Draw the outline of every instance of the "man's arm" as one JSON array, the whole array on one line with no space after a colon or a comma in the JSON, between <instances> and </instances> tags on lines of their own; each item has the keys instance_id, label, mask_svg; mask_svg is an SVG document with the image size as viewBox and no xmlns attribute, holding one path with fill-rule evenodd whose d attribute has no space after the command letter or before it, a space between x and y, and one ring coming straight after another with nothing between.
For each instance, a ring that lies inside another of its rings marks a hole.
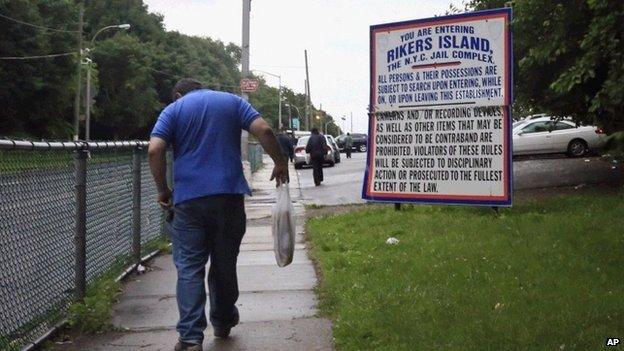
<instances>
[{"instance_id":1,"label":"man's arm","mask_svg":"<svg viewBox=\"0 0 624 351\"><path fill-rule=\"evenodd\" d=\"M167 143L162 139L158 137L151 137L148 150L148 154L150 169L155 182L158 194L158 203L164 208L171 208L172 204L171 197L171 192L167 184L166 177L166 155Z\"/></svg>"},{"instance_id":2,"label":"man's arm","mask_svg":"<svg viewBox=\"0 0 624 351\"><path fill-rule=\"evenodd\" d=\"M271 176L271 180L275 179L278 185L281 183L289 183L288 163L282 152L278 142L272 130L266 121L262 117L254 119L249 128L250 133L256 137L264 149L270 156L273 160L275 165Z\"/></svg>"}]
</instances>

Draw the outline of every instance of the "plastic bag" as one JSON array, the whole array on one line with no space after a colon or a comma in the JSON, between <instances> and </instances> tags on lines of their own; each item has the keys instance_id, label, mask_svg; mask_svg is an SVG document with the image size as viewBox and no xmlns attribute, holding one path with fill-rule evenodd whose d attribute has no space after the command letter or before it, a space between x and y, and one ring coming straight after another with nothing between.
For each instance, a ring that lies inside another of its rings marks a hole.
<instances>
[{"instance_id":1,"label":"plastic bag","mask_svg":"<svg viewBox=\"0 0 624 351\"><path fill-rule=\"evenodd\" d=\"M284 267L292 262L294 252L296 228L294 210L290 197L288 183L279 185L276 189L276 203L273 208L272 217L272 234L274 241L274 251L278 267Z\"/></svg>"}]
</instances>

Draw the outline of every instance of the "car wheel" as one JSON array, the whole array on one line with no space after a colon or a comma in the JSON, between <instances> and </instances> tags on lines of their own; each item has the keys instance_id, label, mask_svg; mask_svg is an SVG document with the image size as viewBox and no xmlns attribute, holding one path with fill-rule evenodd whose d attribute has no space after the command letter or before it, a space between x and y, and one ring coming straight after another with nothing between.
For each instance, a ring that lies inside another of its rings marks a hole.
<instances>
[{"instance_id":1,"label":"car wheel","mask_svg":"<svg viewBox=\"0 0 624 351\"><path fill-rule=\"evenodd\" d=\"M568 154L572 157L581 157L587 154L588 150L588 146L587 144L584 140L580 139L574 139L569 143L568 148Z\"/></svg>"},{"instance_id":2,"label":"car wheel","mask_svg":"<svg viewBox=\"0 0 624 351\"><path fill-rule=\"evenodd\" d=\"M358 146L358 151L361 152L366 152L367 150L367 146L363 144L362 144Z\"/></svg>"},{"instance_id":3,"label":"car wheel","mask_svg":"<svg viewBox=\"0 0 624 351\"><path fill-rule=\"evenodd\" d=\"M335 162L329 162L328 166L329 164L329 167L334 167L335 166Z\"/></svg>"}]
</instances>

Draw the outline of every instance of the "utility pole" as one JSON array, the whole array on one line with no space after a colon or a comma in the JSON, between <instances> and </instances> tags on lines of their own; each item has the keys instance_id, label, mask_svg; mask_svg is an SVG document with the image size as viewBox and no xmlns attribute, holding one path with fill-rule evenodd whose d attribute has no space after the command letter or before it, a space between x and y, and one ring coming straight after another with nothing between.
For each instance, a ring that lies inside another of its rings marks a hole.
<instances>
[{"instance_id":1,"label":"utility pole","mask_svg":"<svg viewBox=\"0 0 624 351\"><path fill-rule=\"evenodd\" d=\"M78 44L77 67L77 83L75 96L74 109L74 134L73 139L78 141L79 137L79 118L80 110L81 88L81 75L82 53L83 17L84 13L84 7L82 1L79 4L79 12L78 31L77 38Z\"/></svg>"},{"instance_id":2,"label":"utility pole","mask_svg":"<svg viewBox=\"0 0 624 351\"><path fill-rule=\"evenodd\" d=\"M91 100L92 100L91 95L91 70L92 60L88 57L86 58L87 70L86 90L85 93L85 140L90 142L90 122Z\"/></svg>"},{"instance_id":3,"label":"utility pole","mask_svg":"<svg viewBox=\"0 0 624 351\"><path fill-rule=\"evenodd\" d=\"M323 124L324 118L323 120L324 114L322 107L322 103L319 103L319 116L321 116L321 118L319 118L319 128L323 133Z\"/></svg>"},{"instance_id":4,"label":"utility pole","mask_svg":"<svg viewBox=\"0 0 624 351\"><path fill-rule=\"evenodd\" d=\"M353 114L351 110L350 115L350 120L351 124L350 128L352 134L353 132Z\"/></svg>"},{"instance_id":5,"label":"utility pole","mask_svg":"<svg viewBox=\"0 0 624 351\"><path fill-rule=\"evenodd\" d=\"M311 130L310 125L310 113L311 115L310 107L311 103L310 92L310 83L309 78L308 63L307 50L304 50L305 61L306 77L306 115L308 130Z\"/></svg>"},{"instance_id":6,"label":"utility pole","mask_svg":"<svg viewBox=\"0 0 624 351\"><path fill-rule=\"evenodd\" d=\"M305 125L305 129L303 130L311 130L309 123L308 115L309 113L307 100L308 102L308 90L307 79L305 79L304 82L305 102L304 110L304 114L302 119L303 120L299 122L303 125Z\"/></svg>"},{"instance_id":7,"label":"utility pole","mask_svg":"<svg viewBox=\"0 0 624 351\"><path fill-rule=\"evenodd\" d=\"M243 0L242 9L242 54L241 58L242 68L242 78L247 78L249 75L249 39L250 17L251 0ZM248 154L248 131L243 130L241 134L241 156L243 164L243 169L248 181L250 180L251 175ZM248 101L248 94L242 91L242 98Z\"/></svg>"},{"instance_id":8,"label":"utility pole","mask_svg":"<svg viewBox=\"0 0 624 351\"><path fill-rule=\"evenodd\" d=\"M292 135L294 135L294 130L292 122L292 118L291 105L289 104L287 104L288 109L289 121L289 128L291 131Z\"/></svg>"}]
</instances>

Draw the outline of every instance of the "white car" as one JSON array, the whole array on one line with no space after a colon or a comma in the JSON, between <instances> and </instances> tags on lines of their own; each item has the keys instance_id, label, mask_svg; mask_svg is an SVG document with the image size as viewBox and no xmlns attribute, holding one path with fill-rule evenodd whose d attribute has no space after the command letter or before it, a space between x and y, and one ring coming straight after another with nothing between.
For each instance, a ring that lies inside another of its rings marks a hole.
<instances>
[{"instance_id":1,"label":"white car","mask_svg":"<svg viewBox=\"0 0 624 351\"><path fill-rule=\"evenodd\" d=\"M299 169L306 165L311 165L310 160L310 155L306 153L306 146L310 136L303 136L298 139L297 144L294 149L295 156L294 158L295 168ZM334 149L328 137L325 136L327 144L331 149L327 152L324 159L325 163L332 167L336 164L335 160Z\"/></svg>"},{"instance_id":2,"label":"white car","mask_svg":"<svg viewBox=\"0 0 624 351\"><path fill-rule=\"evenodd\" d=\"M519 155L553 153L560 153L564 152L573 157L580 157L585 155L592 149L597 149L603 146L605 141L605 135L602 130L594 126L578 126L572 121L568 119L563 119L557 120L547 116L518 121L513 123L513 155Z\"/></svg>"}]
</instances>

